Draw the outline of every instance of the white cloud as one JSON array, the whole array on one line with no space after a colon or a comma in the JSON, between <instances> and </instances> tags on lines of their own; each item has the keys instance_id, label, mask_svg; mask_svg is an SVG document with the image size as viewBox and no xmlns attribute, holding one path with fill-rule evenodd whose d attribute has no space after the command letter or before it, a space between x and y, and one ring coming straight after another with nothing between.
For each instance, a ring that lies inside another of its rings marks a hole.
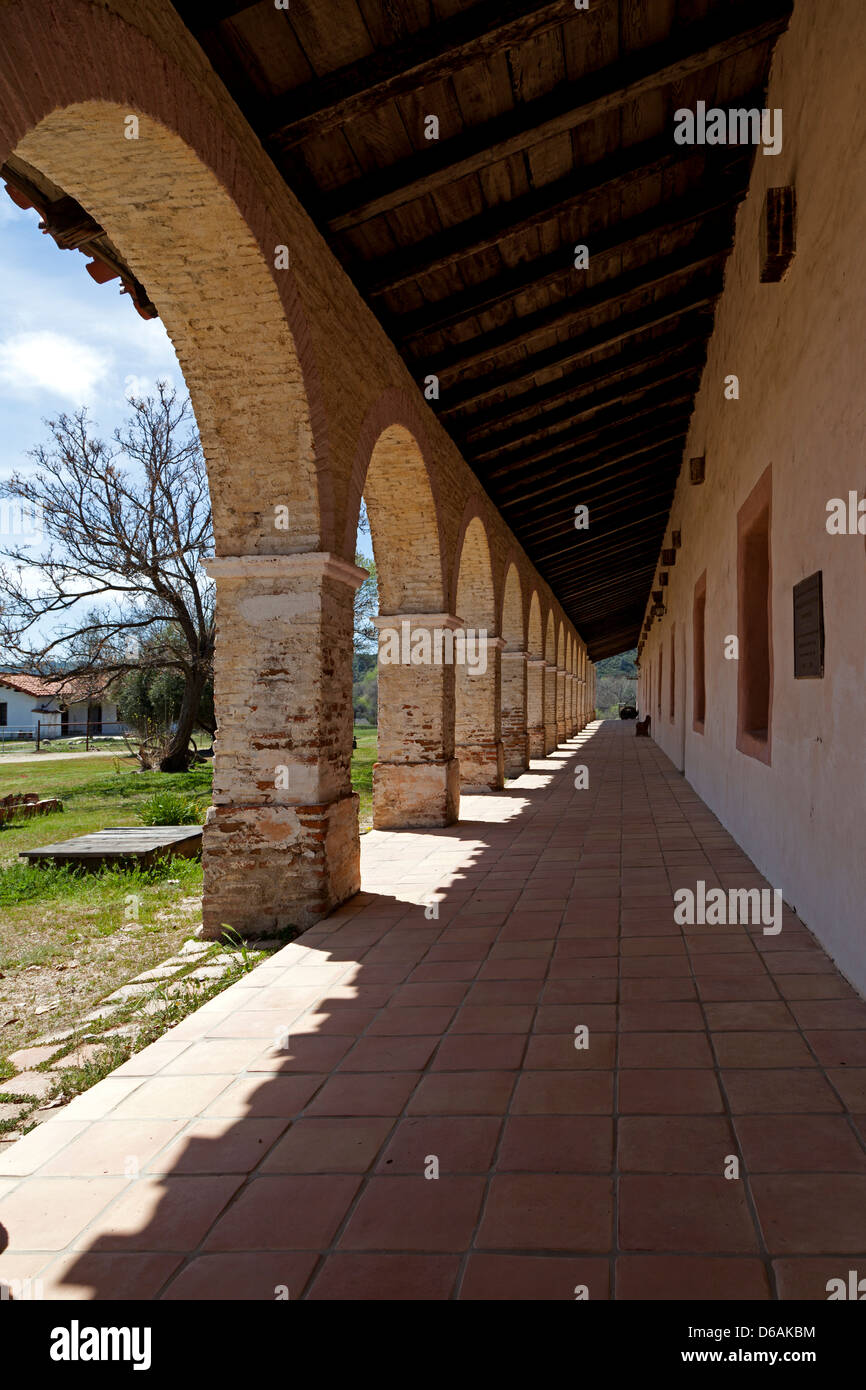
<instances>
[{"instance_id":1,"label":"white cloud","mask_svg":"<svg viewBox=\"0 0 866 1390\"><path fill-rule=\"evenodd\" d=\"M97 388L108 376L111 361L104 352L64 334L48 330L18 332L0 343L0 385L12 396L29 397L46 391L77 405L93 401Z\"/></svg>"}]
</instances>

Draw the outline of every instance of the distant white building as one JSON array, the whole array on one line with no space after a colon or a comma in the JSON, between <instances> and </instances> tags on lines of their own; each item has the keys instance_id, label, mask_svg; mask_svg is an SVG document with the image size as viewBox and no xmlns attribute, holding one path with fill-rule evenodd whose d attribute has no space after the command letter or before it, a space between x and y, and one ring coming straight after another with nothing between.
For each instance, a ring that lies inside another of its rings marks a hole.
<instances>
[{"instance_id":1,"label":"distant white building","mask_svg":"<svg viewBox=\"0 0 866 1390\"><path fill-rule=\"evenodd\" d=\"M0 739L35 739L38 731L40 738L78 737L121 734L126 727L119 722L116 702L92 691L86 678L47 679L21 672L0 672Z\"/></svg>"}]
</instances>

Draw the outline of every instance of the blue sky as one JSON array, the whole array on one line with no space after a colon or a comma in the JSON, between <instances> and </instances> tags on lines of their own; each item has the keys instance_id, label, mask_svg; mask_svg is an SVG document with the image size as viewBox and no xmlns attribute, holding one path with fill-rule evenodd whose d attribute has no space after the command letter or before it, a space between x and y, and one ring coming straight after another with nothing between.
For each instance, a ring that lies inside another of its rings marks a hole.
<instances>
[{"instance_id":1,"label":"blue sky","mask_svg":"<svg viewBox=\"0 0 866 1390\"><path fill-rule=\"evenodd\" d=\"M146 394L161 377L184 389L182 374L171 343L160 320L143 321L127 296L120 294L119 280L98 286L86 272L86 257L76 251L63 251L39 229L37 212L19 210L0 186L0 368L0 477L33 467L26 452L48 437L43 419L87 405L102 434L108 438L125 417L127 391Z\"/></svg>"},{"instance_id":2,"label":"blue sky","mask_svg":"<svg viewBox=\"0 0 866 1390\"><path fill-rule=\"evenodd\" d=\"M151 394L158 379L166 379L180 391L186 390L174 349L161 320L142 320L116 280L98 286L86 272L87 257L76 251L64 251L39 230L39 213L18 209L0 185L0 406L0 480L35 467L27 452L49 438L45 420L86 405L102 437L109 439L128 414L127 394ZM10 517L0 504L0 545L10 543ZM358 543L367 554L371 550L369 536L361 534ZM39 551L39 542L31 543L35 558Z\"/></svg>"}]
</instances>

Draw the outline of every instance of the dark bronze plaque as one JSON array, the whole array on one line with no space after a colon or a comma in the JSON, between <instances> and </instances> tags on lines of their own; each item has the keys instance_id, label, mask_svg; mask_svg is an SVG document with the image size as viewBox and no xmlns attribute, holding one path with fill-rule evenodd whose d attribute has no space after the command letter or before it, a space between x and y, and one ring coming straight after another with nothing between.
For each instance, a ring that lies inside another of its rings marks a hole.
<instances>
[{"instance_id":1,"label":"dark bronze plaque","mask_svg":"<svg viewBox=\"0 0 866 1390\"><path fill-rule=\"evenodd\" d=\"M793 593L794 637L794 679L824 678L824 634L822 572L819 571L794 586Z\"/></svg>"}]
</instances>

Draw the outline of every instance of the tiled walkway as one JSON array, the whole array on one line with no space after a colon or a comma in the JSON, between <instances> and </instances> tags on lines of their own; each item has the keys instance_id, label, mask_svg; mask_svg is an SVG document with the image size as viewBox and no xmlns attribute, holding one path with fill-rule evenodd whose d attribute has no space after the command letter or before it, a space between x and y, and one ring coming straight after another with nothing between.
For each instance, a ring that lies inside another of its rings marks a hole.
<instances>
[{"instance_id":1,"label":"tiled walkway","mask_svg":"<svg viewBox=\"0 0 866 1390\"><path fill-rule=\"evenodd\" d=\"M207 1005L8 1151L0 1161L0 1219L8 1234L0 1278L40 1278L47 1298L296 1298L574 1298L582 1285L590 1298L826 1298L826 1281L866 1267L866 1008L793 914L775 938L757 928L676 927L671 892L686 885L763 886L755 868L653 743L634 738L634 725L606 723L591 727L500 794L465 799L463 823L449 830L368 835L363 842L365 893ZM575 790L573 768L588 765L590 789Z\"/></svg>"}]
</instances>

